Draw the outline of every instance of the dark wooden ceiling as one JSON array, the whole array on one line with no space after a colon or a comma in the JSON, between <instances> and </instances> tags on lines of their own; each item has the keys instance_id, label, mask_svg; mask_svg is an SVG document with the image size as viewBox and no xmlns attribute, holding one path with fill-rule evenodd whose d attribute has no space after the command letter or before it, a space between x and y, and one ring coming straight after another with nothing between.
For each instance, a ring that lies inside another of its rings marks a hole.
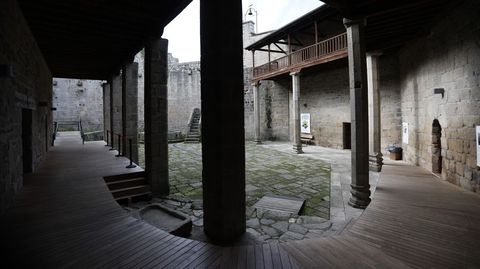
<instances>
[{"instance_id":1,"label":"dark wooden ceiling","mask_svg":"<svg viewBox=\"0 0 480 269\"><path fill-rule=\"evenodd\" d=\"M366 39L368 51L385 50L398 47L422 34L426 34L433 24L452 8L460 3L461 0L456 1L444 0L406 0L400 1L378 0L360 0L356 1L342 0L322 0L326 4L279 29L271 34L247 47L250 50L255 50L287 38L287 34L312 28L313 22L318 21L320 30L324 21L336 22L341 26L343 17L354 18L366 18Z\"/></svg>"},{"instance_id":2,"label":"dark wooden ceiling","mask_svg":"<svg viewBox=\"0 0 480 269\"><path fill-rule=\"evenodd\" d=\"M146 41L152 36L159 37L163 32L163 28L172 20L192 1L190 0L87 0L19 0L19 3L40 48L54 77L93 79L105 80L118 71L124 63L132 60L135 54L139 52L145 45Z\"/></svg>"}]
</instances>

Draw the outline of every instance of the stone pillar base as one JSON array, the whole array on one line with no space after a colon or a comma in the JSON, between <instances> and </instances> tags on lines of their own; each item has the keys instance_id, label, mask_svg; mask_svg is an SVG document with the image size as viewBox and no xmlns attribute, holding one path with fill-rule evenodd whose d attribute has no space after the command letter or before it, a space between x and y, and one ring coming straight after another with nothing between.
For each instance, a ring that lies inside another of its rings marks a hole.
<instances>
[{"instance_id":1,"label":"stone pillar base","mask_svg":"<svg viewBox=\"0 0 480 269\"><path fill-rule=\"evenodd\" d=\"M302 146L303 145L293 145L293 149L295 153L299 154L303 153Z\"/></svg>"},{"instance_id":2,"label":"stone pillar base","mask_svg":"<svg viewBox=\"0 0 480 269\"><path fill-rule=\"evenodd\" d=\"M359 186L352 184L351 185L351 195L350 199L348 203L351 206L355 208L359 208L364 209L367 207L371 200L370 197L370 187L368 183L366 186Z\"/></svg>"},{"instance_id":3,"label":"stone pillar base","mask_svg":"<svg viewBox=\"0 0 480 269\"><path fill-rule=\"evenodd\" d=\"M374 153L369 155L369 170L375 172L381 172L381 171L383 164L383 154L381 153Z\"/></svg>"}]
</instances>

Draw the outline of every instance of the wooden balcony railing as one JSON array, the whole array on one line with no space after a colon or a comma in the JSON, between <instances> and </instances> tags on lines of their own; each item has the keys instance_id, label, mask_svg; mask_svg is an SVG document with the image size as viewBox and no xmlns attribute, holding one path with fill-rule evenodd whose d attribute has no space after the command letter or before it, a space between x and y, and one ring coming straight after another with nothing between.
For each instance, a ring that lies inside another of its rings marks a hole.
<instances>
[{"instance_id":1,"label":"wooden balcony railing","mask_svg":"<svg viewBox=\"0 0 480 269\"><path fill-rule=\"evenodd\" d=\"M347 38L346 33L343 33L310 46L300 49L280 58L273 60L268 63L253 68L253 79L269 76L267 75L281 73L297 68L314 64L340 52L347 52Z\"/></svg>"}]
</instances>

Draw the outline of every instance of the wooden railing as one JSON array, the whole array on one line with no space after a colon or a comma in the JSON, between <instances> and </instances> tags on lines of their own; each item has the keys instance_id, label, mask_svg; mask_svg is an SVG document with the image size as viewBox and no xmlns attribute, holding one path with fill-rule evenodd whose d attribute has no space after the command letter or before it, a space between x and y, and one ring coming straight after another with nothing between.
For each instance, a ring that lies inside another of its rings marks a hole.
<instances>
[{"instance_id":1,"label":"wooden railing","mask_svg":"<svg viewBox=\"0 0 480 269\"><path fill-rule=\"evenodd\" d=\"M343 33L310 46L300 49L280 58L273 60L266 64L253 68L253 79L259 77L280 71L292 69L327 57L339 51L346 51L347 47L347 38L346 33Z\"/></svg>"}]
</instances>

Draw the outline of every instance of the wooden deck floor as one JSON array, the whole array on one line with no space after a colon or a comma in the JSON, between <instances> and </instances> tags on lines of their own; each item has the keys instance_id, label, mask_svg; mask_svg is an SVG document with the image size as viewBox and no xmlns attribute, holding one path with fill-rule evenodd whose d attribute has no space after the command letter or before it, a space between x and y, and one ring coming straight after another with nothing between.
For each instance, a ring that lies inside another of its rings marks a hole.
<instances>
[{"instance_id":1,"label":"wooden deck floor","mask_svg":"<svg viewBox=\"0 0 480 269\"><path fill-rule=\"evenodd\" d=\"M87 143L82 146L79 139L67 136L59 139L56 147L48 154L48 158L36 172L25 180L25 185L11 208L0 219L0 242L2 257L0 264L14 267L55 268L69 267L82 268L315 268L402 268L407 267L430 268L480 268L480 198L476 195L462 191L446 183L441 182L420 168L408 166L385 166L373 201L363 215L342 235L282 244L275 243L260 245L227 248L173 236L128 216L113 199L103 181L103 176L127 172L126 159L114 157L102 143Z\"/></svg>"}]
</instances>

